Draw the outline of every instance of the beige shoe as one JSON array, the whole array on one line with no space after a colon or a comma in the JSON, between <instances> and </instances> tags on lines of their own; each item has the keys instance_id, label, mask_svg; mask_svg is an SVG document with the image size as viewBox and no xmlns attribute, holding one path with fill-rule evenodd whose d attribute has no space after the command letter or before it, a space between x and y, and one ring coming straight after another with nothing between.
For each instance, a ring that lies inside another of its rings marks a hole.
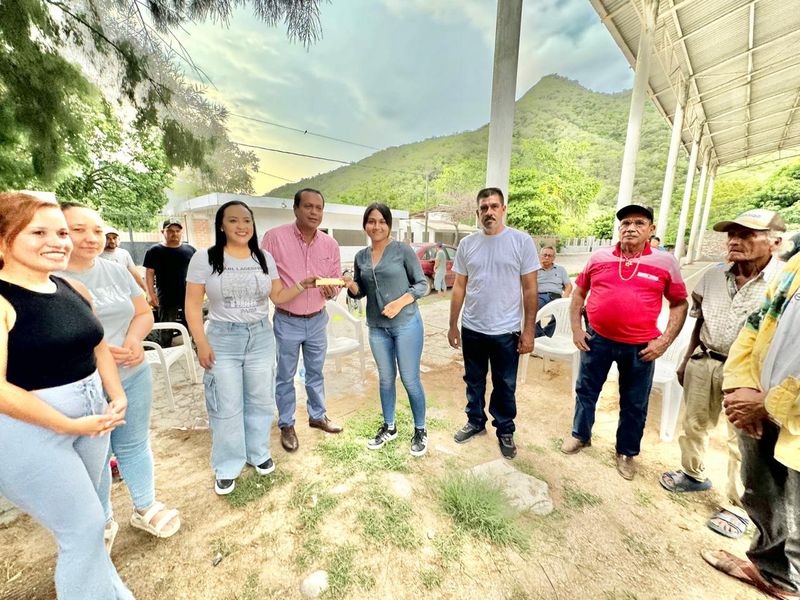
<instances>
[{"instance_id":1,"label":"beige shoe","mask_svg":"<svg viewBox=\"0 0 800 600\"><path fill-rule=\"evenodd\" d=\"M620 454L616 454L616 467L619 474L626 480L633 480L637 469L636 464L634 461L634 457Z\"/></svg>"},{"instance_id":2,"label":"beige shoe","mask_svg":"<svg viewBox=\"0 0 800 600\"><path fill-rule=\"evenodd\" d=\"M565 454L574 454L580 451L582 448L591 446L591 439L585 442L571 436L565 438L562 444L561 448L561 452Z\"/></svg>"}]
</instances>

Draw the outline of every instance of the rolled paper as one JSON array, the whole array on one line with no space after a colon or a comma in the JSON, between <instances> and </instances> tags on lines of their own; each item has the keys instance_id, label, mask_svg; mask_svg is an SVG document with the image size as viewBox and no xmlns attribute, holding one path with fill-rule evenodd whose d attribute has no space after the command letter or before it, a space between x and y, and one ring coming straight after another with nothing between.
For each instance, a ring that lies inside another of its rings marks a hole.
<instances>
[{"instance_id":1,"label":"rolled paper","mask_svg":"<svg viewBox=\"0 0 800 600\"><path fill-rule=\"evenodd\" d=\"M327 286L344 286L344 281L340 278L318 278L315 283L316 287Z\"/></svg>"}]
</instances>

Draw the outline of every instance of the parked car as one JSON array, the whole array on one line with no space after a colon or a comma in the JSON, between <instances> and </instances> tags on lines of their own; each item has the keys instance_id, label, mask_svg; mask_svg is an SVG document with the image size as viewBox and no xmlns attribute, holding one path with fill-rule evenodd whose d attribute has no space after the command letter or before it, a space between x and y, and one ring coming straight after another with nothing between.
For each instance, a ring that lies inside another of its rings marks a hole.
<instances>
[{"instance_id":1,"label":"parked car","mask_svg":"<svg viewBox=\"0 0 800 600\"><path fill-rule=\"evenodd\" d=\"M419 260L428 284L426 295L430 293L433 289L434 281L434 263L436 256L438 247L436 243L414 243L410 245L414 250ZM445 244L443 247L447 256L447 260L445 281L447 288L453 287L455 276L452 270L453 263L456 253L456 247Z\"/></svg>"}]
</instances>

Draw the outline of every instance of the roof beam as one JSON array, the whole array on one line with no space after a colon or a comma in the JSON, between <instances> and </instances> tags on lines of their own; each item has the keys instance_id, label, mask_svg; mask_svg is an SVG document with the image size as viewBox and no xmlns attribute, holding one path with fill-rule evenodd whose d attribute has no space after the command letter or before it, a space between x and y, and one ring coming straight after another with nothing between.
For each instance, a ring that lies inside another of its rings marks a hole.
<instances>
[{"instance_id":1,"label":"roof beam","mask_svg":"<svg viewBox=\"0 0 800 600\"><path fill-rule=\"evenodd\" d=\"M750 103L750 106L753 107L765 102L770 102L779 97L791 94L797 94L799 90L793 87L793 88L781 91L764 97ZM718 113L716 113L714 117L709 120L709 123L713 123L724 122L724 118L732 114L742 111L745 107L740 106Z\"/></svg>"},{"instance_id":2,"label":"roof beam","mask_svg":"<svg viewBox=\"0 0 800 600\"><path fill-rule=\"evenodd\" d=\"M660 20L665 19L674 13L692 4L697 2L699 0L684 0L678 4L674 4L669 8L659 13L658 18Z\"/></svg>"},{"instance_id":3,"label":"roof beam","mask_svg":"<svg viewBox=\"0 0 800 600\"><path fill-rule=\"evenodd\" d=\"M748 56L748 63L746 85L745 114L745 118L747 122L745 132L745 143L747 148L749 146L751 115L752 85L753 61L754 34L755 20L755 4L751 2L749 13Z\"/></svg>"},{"instance_id":4,"label":"roof beam","mask_svg":"<svg viewBox=\"0 0 800 600\"><path fill-rule=\"evenodd\" d=\"M760 149L771 147L776 151L780 150L776 141L772 141L750 147L744 150L731 154L730 157L735 157L726 161L731 162L749 156L753 151L759 151L755 153L759 154L770 151ZM788 147L800 146L800 134L792 136L783 141L787 142L793 142Z\"/></svg>"},{"instance_id":5,"label":"roof beam","mask_svg":"<svg viewBox=\"0 0 800 600\"><path fill-rule=\"evenodd\" d=\"M789 130L797 110L798 106L800 106L800 90L798 90L794 100L793 105L786 122L784 128L778 148L779 150L783 148L784 143L787 138Z\"/></svg>"},{"instance_id":6,"label":"roof beam","mask_svg":"<svg viewBox=\"0 0 800 600\"><path fill-rule=\"evenodd\" d=\"M746 78L746 74L744 73L737 77L718 86L701 93L695 100L702 98L703 103L709 101L721 96L726 95L737 88L742 86L743 84L730 85L736 80ZM752 74L752 79L759 81L778 75L786 71L790 71L796 68L800 67L800 62L795 62L784 66L779 69L769 72L770 69L781 62L785 62L786 58L782 60L771 64L756 70ZM797 58L793 56L791 58Z\"/></svg>"},{"instance_id":7,"label":"roof beam","mask_svg":"<svg viewBox=\"0 0 800 600\"><path fill-rule=\"evenodd\" d=\"M797 111L799 107L797 102L795 102L794 106L790 108L757 117L717 131L710 135L714 136L743 127L743 126L747 127L751 124L766 119L770 119L782 114L791 113Z\"/></svg>"},{"instance_id":8,"label":"roof beam","mask_svg":"<svg viewBox=\"0 0 800 600\"><path fill-rule=\"evenodd\" d=\"M693 74L693 78L702 77L710 72L746 56L756 50L762 50L784 40L788 37L797 35L800 29L795 29L776 37L761 44L755 48L748 48L747 50L727 58L704 69Z\"/></svg>"},{"instance_id":9,"label":"roof beam","mask_svg":"<svg viewBox=\"0 0 800 600\"><path fill-rule=\"evenodd\" d=\"M757 3L762 0L751 0L750 4L745 4L732 10L724 15L719 19L712 20L704 25L687 33L674 41L679 42L688 39L704 31L709 27L718 26L721 20L736 14L741 11ZM685 2L675 7L675 8L680 10Z\"/></svg>"},{"instance_id":10,"label":"roof beam","mask_svg":"<svg viewBox=\"0 0 800 600\"><path fill-rule=\"evenodd\" d=\"M771 127L764 129L759 128L759 130L754 134L757 136L767 133L779 130L783 130L786 124L782 124L777 126ZM744 136L717 143L715 143L716 146L721 147L742 141L745 137ZM711 134L716 136L716 134Z\"/></svg>"}]
</instances>

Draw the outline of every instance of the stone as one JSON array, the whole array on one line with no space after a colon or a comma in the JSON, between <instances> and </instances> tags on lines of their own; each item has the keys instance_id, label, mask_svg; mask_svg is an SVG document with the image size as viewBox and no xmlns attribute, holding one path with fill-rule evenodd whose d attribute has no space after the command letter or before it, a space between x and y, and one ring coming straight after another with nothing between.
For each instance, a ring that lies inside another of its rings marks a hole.
<instances>
[{"instance_id":1,"label":"stone","mask_svg":"<svg viewBox=\"0 0 800 600\"><path fill-rule=\"evenodd\" d=\"M349 485L343 483L337 485L330 490L331 493L335 495L341 495L345 494L350 491Z\"/></svg>"},{"instance_id":2,"label":"stone","mask_svg":"<svg viewBox=\"0 0 800 600\"><path fill-rule=\"evenodd\" d=\"M316 598L323 594L329 587L329 577L327 572L323 570L319 570L312 573L304 579L300 586L300 590L303 596L307 598Z\"/></svg>"},{"instance_id":3,"label":"stone","mask_svg":"<svg viewBox=\"0 0 800 600\"><path fill-rule=\"evenodd\" d=\"M413 490L411 482L403 474L391 472L386 475L390 488L394 494L403 498L407 498L411 496Z\"/></svg>"},{"instance_id":4,"label":"stone","mask_svg":"<svg viewBox=\"0 0 800 600\"><path fill-rule=\"evenodd\" d=\"M467 469L466 473L470 475L497 483L508 499L511 506L520 511L529 511L538 515L546 515L553 511L554 507L547 483L517 470L506 459L502 458Z\"/></svg>"}]
</instances>

